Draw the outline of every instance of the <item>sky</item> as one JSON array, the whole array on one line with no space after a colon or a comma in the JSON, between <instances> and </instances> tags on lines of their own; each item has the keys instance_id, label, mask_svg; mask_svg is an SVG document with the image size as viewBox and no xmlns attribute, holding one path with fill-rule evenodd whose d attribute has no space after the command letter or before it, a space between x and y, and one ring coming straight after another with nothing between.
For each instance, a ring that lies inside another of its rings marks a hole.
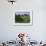
<instances>
[{"instance_id":1,"label":"sky","mask_svg":"<svg viewBox=\"0 0 46 46\"><path fill-rule=\"evenodd\" d=\"M16 12L17 15L21 14L20 15L28 14L29 16L30 12Z\"/></svg>"}]
</instances>

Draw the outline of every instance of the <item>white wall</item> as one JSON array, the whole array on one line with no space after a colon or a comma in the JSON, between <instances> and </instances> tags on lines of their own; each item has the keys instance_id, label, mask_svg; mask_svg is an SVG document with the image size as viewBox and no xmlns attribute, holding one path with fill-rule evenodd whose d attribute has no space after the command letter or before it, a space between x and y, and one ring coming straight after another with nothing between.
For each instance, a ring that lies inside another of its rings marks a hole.
<instances>
[{"instance_id":1,"label":"white wall","mask_svg":"<svg viewBox=\"0 0 46 46\"><path fill-rule=\"evenodd\" d=\"M17 36L18 32L26 32L31 34L31 38L34 40L39 40L37 41L44 40L42 41L46 40L46 0L17 0L13 5L6 0L0 0L0 40L9 40L13 39L14 40ZM14 18L15 12L16 10L20 10L23 9L21 10L25 9L29 10L32 9L33 11L33 25L31 26L16 26L12 23L14 23ZM17 34L16 35L16 33L17 33Z\"/></svg>"}]
</instances>

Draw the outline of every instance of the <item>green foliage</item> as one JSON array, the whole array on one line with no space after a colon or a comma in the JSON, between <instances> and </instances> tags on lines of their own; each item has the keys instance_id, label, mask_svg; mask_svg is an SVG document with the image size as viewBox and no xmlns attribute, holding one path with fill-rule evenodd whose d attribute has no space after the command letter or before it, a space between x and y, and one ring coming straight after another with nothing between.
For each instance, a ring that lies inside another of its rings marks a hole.
<instances>
[{"instance_id":1,"label":"green foliage","mask_svg":"<svg viewBox=\"0 0 46 46\"><path fill-rule=\"evenodd\" d=\"M25 16L27 15L15 15L15 22L18 23L30 23L30 16L29 15Z\"/></svg>"}]
</instances>

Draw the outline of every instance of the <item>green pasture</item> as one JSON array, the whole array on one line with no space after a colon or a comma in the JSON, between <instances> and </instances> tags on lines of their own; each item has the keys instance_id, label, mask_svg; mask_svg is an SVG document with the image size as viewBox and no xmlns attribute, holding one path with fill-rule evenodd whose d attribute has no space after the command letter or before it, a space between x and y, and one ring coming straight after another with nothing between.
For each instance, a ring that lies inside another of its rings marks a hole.
<instances>
[{"instance_id":1,"label":"green pasture","mask_svg":"<svg viewBox=\"0 0 46 46\"><path fill-rule=\"evenodd\" d=\"M18 23L30 23L30 16L15 16L15 22Z\"/></svg>"}]
</instances>

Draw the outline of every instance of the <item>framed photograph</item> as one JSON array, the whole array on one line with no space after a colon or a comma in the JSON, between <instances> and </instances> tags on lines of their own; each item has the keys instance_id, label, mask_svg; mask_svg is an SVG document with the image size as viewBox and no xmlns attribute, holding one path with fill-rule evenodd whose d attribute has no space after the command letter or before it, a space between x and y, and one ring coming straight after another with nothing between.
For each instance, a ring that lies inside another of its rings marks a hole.
<instances>
[{"instance_id":1,"label":"framed photograph","mask_svg":"<svg viewBox=\"0 0 46 46\"><path fill-rule=\"evenodd\" d=\"M15 25L32 25L32 10L28 11L30 10L16 10L15 15Z\"/></svg>"}]
</instances>

